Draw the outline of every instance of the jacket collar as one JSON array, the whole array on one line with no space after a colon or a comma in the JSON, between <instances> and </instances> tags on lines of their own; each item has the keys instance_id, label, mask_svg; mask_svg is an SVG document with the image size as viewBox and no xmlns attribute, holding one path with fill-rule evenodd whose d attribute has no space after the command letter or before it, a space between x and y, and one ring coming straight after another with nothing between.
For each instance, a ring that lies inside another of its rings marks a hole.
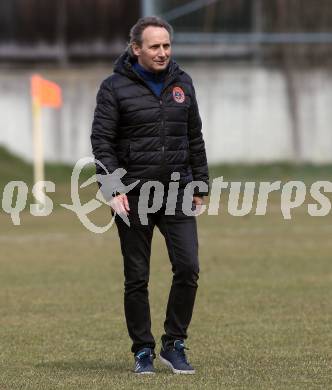
<instances>
[{"instance_id":1,"label":"jacket collar","mask_svg":"<svg viewBox=\"0 0 332 390\"><path fill-rule=\"evenodd\" d=\"M124 75L127 77L136 81L141 81L140 77L137 74L133 68L133 64L137 60L129 52L127 49L116 61L114 65L114 72ZM175 79L182 71L179 67L177 63L172 59L171 59L169 64L167 73L165 79L168 85L170 81Z\"/></svg>"}]
</instances>

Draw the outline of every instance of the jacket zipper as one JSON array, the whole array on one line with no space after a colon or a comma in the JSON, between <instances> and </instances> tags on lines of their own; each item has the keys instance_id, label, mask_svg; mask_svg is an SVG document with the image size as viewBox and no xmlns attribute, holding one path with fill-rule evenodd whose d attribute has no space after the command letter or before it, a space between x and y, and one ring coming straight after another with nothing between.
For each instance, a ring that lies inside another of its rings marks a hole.
<instances>
[{"instance_id":1,"label":"jacket zipper","mask_svg":"<svg viewBox=\"0 0 332 390\"><path fill-rule=\"evenodd\" d=\"M162 174L163 176L166 172L166 162L165 143L166 139L165 132L165 123L163 115L163 103L162 98L165 91L172 82L176 77L172 76L165 80L164 85L161 92L160 97L159 104L160 102L161 118L162 140L161 139L162 146L161 150L162 154Z\"/></svg>"},{"instance_id":2,"label":"jacket zipper","mask_svg":"<svg viewBox=\"0 0 332 390\"><path fill-rule=\"evenodd\" d=\"M135 73L135 74L151 92L155 98L159 101L161 116L161 141L162 165L161 163L162 169L162 176L165 174L166 170L166 164L165 143L165 130L164 126L165 124L163 116L163 107L162 97L167 87L168 87L175 77L174 76L167 79L166 79L162 90L160 96L157 96L154 92L142 77L131 67L130 66L131 71Z\"/></svg>"},{"instance_id":3,"label":"jacket zipper","mask_svg":"<svg viewBox=\"0 0 332 390\"><path fill-rule=\"evenodd\" d=\"M160 106L161 124L161 145L162 143L161 149L162 157L162 176L163 176L166 170L166 163L165 144L165 131L163 113L163 107L162 96L161 94L159 102Z\"/></svg>"}]
</instances>

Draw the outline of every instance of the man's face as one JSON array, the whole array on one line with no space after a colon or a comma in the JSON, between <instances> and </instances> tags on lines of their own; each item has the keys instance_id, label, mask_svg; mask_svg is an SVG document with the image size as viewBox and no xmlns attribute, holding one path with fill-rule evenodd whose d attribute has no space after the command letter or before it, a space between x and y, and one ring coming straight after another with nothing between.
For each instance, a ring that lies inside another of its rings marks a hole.
<instances>
[{"instance_id":1,"label":"man's face","mask_svg":"<svg viewBox=\"0 0 332 390\"><path fill-rule=\"evenodd\" d=\"M171 46L169 33L166 29L162 27L149 26L142 32L142 45L140 46L134 43L132 46L133 53L138 57L138 63L142 66L147 70L153 72L159 72L165 70L168 65L170 60L171 50Z\"/></svg>"}]
</instances>

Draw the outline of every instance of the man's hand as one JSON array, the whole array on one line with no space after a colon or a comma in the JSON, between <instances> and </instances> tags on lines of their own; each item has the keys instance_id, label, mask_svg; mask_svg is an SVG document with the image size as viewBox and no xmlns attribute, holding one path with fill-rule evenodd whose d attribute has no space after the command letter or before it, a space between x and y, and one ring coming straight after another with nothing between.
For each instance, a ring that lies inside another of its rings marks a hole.
<instances>
[{"instance_id":1,"label":"man's hand","mask_svg":"<svg viewBox=\"0 0 332 390\"><path fill-rule=\"evenodd\" d=\"M117 213L118 214L123 214L128 215L130 210L129 205L128 199L126 194L121 194L116 196L111 200L110 205L113 211Z\"/></svg>"},{"instance_id":2,"label":"man's hand","mask_svg":"<svg viewBox=\"0 0 332 390\"><path fill-rule=\"evenodd\" d=\"M203 197L199 196L193 196L193 202L195 205L195 215L199 215L200 214L203 203Z\"/></svg>"}]
</instances>

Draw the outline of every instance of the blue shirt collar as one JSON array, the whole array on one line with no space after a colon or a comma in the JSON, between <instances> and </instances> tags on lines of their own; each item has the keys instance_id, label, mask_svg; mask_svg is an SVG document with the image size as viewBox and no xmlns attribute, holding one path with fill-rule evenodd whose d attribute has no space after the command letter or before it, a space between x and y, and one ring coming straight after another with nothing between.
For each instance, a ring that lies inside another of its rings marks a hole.
<instances>
[{"instance_id":1,"label":"blue shirt collar","mask_svg":"<svg viewBox=\"0 0 332 390\"><path fill-rule=\"evenodd\" d=\"M163 82L165 79L167 72L168 68L161 72L155 73L156 72L151 72L147 70L136 61L133 65L134 68L145 80L155 82Z\"/></svg>"}]
</instances>

